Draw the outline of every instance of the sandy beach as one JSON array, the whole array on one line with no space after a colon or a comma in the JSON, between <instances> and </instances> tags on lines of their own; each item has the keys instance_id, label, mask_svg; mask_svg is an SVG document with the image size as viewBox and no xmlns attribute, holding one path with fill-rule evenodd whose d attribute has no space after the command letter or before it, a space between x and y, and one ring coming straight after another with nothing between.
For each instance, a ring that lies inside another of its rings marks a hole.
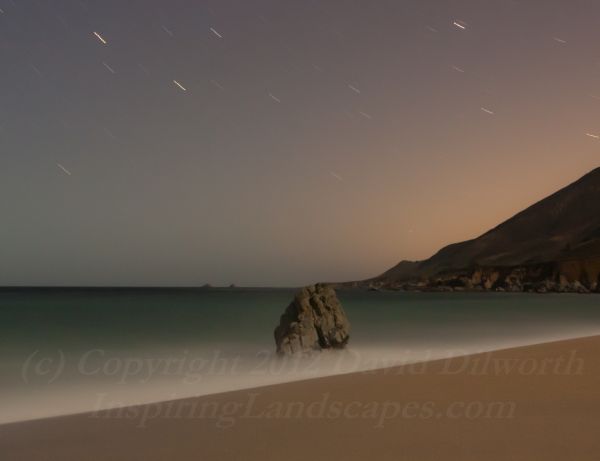
<instances>
[{"instance_id":1,"label":"sandy beach","mask_svg":"<svg viewBox=\"0 0 600 461\"><path fill-rule=\"evenodd\" d=\"M3 460L240 460L323 460L327 459L434 460L597 460L600 453L600 393L599 336L511 349L370 372L350 374L149 405L4 425L0 427L0 452Z\"/></svg>"}]
</instances>

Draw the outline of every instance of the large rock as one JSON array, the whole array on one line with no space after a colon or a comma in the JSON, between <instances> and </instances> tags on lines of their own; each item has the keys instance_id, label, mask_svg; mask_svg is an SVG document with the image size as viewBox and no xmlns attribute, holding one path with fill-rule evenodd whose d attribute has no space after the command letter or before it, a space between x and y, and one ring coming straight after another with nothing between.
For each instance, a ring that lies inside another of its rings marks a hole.
<instances>
[{"instance_id":1,"label":"large rock","mask_svg":"<svg viewBox=\"0 0 600 461\"><path fill-rule=\"evenodd\" d=\"M275 340L278 354L285 355L300 354L332 348L342 348L347 344L349 337L350 324L333 288L322 284L318 284L306 287L299 291L280 319L280 323L274 331Z\"/></svg>"}]
</instances>

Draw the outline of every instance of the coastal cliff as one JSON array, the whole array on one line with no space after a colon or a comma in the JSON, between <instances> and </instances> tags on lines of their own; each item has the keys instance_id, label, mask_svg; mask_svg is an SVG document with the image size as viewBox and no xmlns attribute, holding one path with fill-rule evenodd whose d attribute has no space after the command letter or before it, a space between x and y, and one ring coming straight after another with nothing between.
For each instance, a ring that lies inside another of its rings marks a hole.
<instances>
[{"instance_id":1,"label":"coastal cliff","mask_svg":"<svg viewBox=\"0 0 600 461\"><path fill-rule=\"evenodd\" d=\"M600 292L600 168L596 168L575 182L533 205L477 238L446 246L428 259L421 261L403 261L379 276L370 279L342 284L347 287L365 287L377 289L445 291L516 291L547 292Z\"/></svg>"}]
</instances>

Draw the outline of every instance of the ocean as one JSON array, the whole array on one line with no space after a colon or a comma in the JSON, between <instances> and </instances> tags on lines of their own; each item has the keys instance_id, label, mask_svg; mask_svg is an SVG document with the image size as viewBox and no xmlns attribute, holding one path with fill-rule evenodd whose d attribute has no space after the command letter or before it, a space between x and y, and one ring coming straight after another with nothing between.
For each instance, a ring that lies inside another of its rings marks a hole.
<instances>
[{"instance_id":1,"label":"ocean","mask_svg":"<svg viewBox=\"0 0 600 461\"><path fill-rule=\"evenodd\" d=\"M0 296L0 423L25 420L201 395L329 375L352 372L556 340L600 334L600 295L497 293L417 293L340 290L338 295L352 325L350 342L346 350L325 352L306 358L281 359L275 356L273 332L281 314L292 299L295 289L239 288L215 289L67 289L1 290Z\"/></svg>"}]
</instances>

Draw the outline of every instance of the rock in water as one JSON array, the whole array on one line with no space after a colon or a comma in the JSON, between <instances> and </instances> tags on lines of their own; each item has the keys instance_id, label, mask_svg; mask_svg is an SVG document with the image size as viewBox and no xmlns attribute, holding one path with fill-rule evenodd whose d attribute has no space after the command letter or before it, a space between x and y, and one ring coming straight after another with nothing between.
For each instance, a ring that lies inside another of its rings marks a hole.
<instances>
[{"instance_id":1,"label":"rock in water","mask_svg":"<svg viewBox=\"0 0 600 461\"><path fill-rule=\"evenodd\" d=\"M342 348L347 344L349 337L350 324L333 288L323 284L318 284L306 287L299 291L280 319L280 323L274 331L277 353L281 355L289 355L333 348Z\"/></svg>"}]
</instances>

